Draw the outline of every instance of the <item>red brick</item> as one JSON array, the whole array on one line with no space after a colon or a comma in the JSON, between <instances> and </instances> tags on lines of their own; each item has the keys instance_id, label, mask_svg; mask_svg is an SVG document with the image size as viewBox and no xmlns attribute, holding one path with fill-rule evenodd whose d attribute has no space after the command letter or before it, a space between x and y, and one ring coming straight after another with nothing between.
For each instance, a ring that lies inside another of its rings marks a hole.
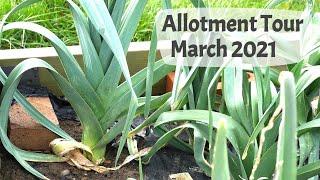
<instances>
[{"instance_id":1,"label":"red brick","mask_svg":"<svg viewBox=\"0 0 320 180\"><path fill-rule=\"evenodd\" d=\"M166 77L166 92L171 92L173 88L174 79L175 75L175 72L170 72Z\"/></svg>"},{"instance_id":2,"label":"red brick","mask_svg":"<svg viewBox=\"0 0 320 180\"><path fill-rule=\"evenodd\" d=\"M31 116L27 114L23 107L16 103L11 106L9 114L10 121L9 128L9 137L13 144L20 148L25 150L42 151L50 151L49 143L58 136L50 131L34 120ZM59 125L59 123L52 106L48 97L28 97L27 100L46 117L52 122L57 125Z\"/></svg>"}]
</instances>

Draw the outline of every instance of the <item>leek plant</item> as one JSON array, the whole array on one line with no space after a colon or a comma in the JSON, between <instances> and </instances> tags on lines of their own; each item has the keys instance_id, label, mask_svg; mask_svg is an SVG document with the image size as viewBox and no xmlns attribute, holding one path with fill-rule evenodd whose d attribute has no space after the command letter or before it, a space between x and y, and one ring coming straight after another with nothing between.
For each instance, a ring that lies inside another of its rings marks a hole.
<instances>
[{"instance_id":1,"label":"leek plant","mask_svg":"<svg viewBox=\"0 0 320 180\"><path fill-rule=\"evenodd\" d=\"M157 82L170 72L173 71L173 67L165 64L162 60L155 62L151 72L145 68L131 77L125 56L146 4L148 0L140 0L120 1L110 0L106 1L100 0L91 1L87 0L81 0L76 3L71 0L65 0L71 11L83 54L83 69L79 64L63 42L53 33L44 27L30 22L17 22L7 23L6 20L14 13L41 0L25 0L4 16L0 26L1 34L11 30L24 30L36 33L47 39L54 46L64 70L63 74L55 70L51 65L40 59L33 58L25 60L15 67L8 77L0 68L1 81L4 85L1 95L1 109L0 138L6 150L10 152L22 166L37 177L45 179L46 177L30 166L26 161L47 162L66 161L81 168L88 170L95 170L99 172L105 172L109 170L99 166L104 160L107 145L118 135L122 135L116 158L116 165L120 154L126 142L126 138L133 120L137 116L143 113L146 99L140 97L146 90L146 76L151 74L153 79L147 83L151 85ZM26 100L17 89L20 80L24 72L34 68L46 68L51 74L58 84L65 97L69 101L80 120L83 129L81 143L77 142L61 129L49 121L31 105ZM53 155L23 151L12 144L7 136L8 112L13 98L26 109L29 114L41 124L64 139L56 140L50 144L57 155ZM161 96L148 98L148 108L153 111L169 98L168 93ZM84 163L68 157L68 153L80 153L79 149L83 150L83 155L89 160ZM119 83L123 74L125 82Z\"/></svg>"},{"instance_id":2,"label":"leek plant","mask_svg":"<svg viewBox=\"0 0 320 180\"><path fill-rule=\"evenodd\" d=\"M163 147L168 144L181 150L193 153L196 162L203 171L213 179L259 179L263 178L272 179L305 179L312 178L317 179L320 172L319 147L320 107L319 99L320 85L320 66L319 34L316 30L319 26L319 15L313 14L312 10L314 5L314 1L308 0L303 16L306 23L301 32L301 51L304 55L299 63L287 65L285 72L281 72L277 69L270 67L263 68L257 67L246 69L239 67L229 67L227 63L219 68L209 67L205 68L195 65L191 67L185 67L178 64L175 70L175 78L171 97L159 108L150 114L147 106L145 111L147 119L139 126L131 131L128 137L129 141L137 133L146 127L153 126L155 131L160 137L147 154L142 159L143 163L148 163L152 156ZM278 42L284 58L290 59L298 49L288 46L289 42L285 38L277 37L272 37ZM283 1L272 0L266 7L270 8L279 4ZM191 1L197 7L204 7L205 3L200 0ZM222 84L222 95L217 93L219 79ZM254 80L249 81L247 73L253 73ZM188 140L182 139L180 135L184 133L189 136ZM170 8L170 0L166 1L167 8ZM133 142L129 148L134 148Z\"/></svg>"}]
</instances>

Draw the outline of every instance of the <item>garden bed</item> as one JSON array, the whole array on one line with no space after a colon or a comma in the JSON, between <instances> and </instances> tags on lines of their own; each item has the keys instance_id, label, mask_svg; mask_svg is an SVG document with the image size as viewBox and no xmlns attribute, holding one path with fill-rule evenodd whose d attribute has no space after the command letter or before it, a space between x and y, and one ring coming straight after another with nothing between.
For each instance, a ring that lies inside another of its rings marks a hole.
<instances>
[{"instance_id":1,"label":"garden bed","mask_svg":"<svg viewBox=\"0 0 320 180\"><path fill-rule=\"evenodd\" d=\"M165 0L162 4L164 11L174 19L171 9L186 7L205 8L218 12L215 18L230 19L228 15L234 14L234 18L250 15L247 8L259 7L303 10L299 22L305 22L297 33L272 32L269 38L264 38L263 28L253 28L251 32L235 33L232 29L227 32L227 41L248 41L243 45L244 64L240 63L239 58L229 58L218 67L202 66L202 55L189 54L190 58L197 56L196 63L188 67L182 62L192 60L178 56L178 64L168 64L173 58L160 54L158 50L170 50L168 45L162 44L167 39L162 39L158 27L160 20L153 19L158 6L152 5L153 0L134 0L130 1L98 0L91 4L89 0L65 1L62 5L70 16L62 16L64 9L55 20L67 24L73 34L69 39L60 34L68 35L65 28L54 30L30 17L22 20L16 17L33 7L37 0L24 0L1 19L0 32L2 41L24 49L0 50L0 79L3 85L1 96L0 120L0 175L4 179L181 179L270 179L278 180L319 178L320 168L319 144L320 112L319 93L320 66L319 33L320 20L318 3L312 0L303 3L288 1L250 1L246 0L209 2L190 0L173 1ZM266 59L270 62L268 55L277 59L275 66L290 62L280 68L261 65L255 42L266 44L269 39L273 41L272 53L279 49L279 60L276 54L267 52ZM146 42L136 42L142 29ZM188 33L177 39L194 39L192 34ZM255 59L252 68L247 65L247 57ZM272 12L266 12L267 17L284 17ZM257 8L251 20L258 14L262 17L263 12ZM195 43L199 44L199 36L206 37L195 32ZM223 7L228 9L219 12L212 7ZM150 21L145 19L144 12L150 13ZM232 7L241 7L238 15ZM49 17L49 25L58 26ZM77 33L76 41L70 42L75 36L75 28ZM34 45L27 45L31 39ZM53 3L52 8L60 7ZM19 44L14 45L15 37ZM41 36L41 43L36 39ZM171 35L167 40L173 40ZM222 13L228 16L221 17Z\"/></svg>"},{"instance_id":2,"label":"garden bed","mask_svg":"<svg viewBox=\"0 0 320 180\"><path fill-rule=\"evenodd\" d=\"M188 154L170 147L166 147L154 156L148 165L144 165L143 167L145 179L168 179L169 175L178 173L187 172L195 179L210 179L203 174L195 162L192 154ZM116 179L139 178L138 162L133 161L120 169L120 170L105 174L101 174L91 171L84 171L65 163L31 163L32 166L51 179ZM59 99L53 95L49 95L59 120L60 127L74 138L79 141L81 140L81 126L73 111L66 101ZM17 180L32 179L36 179L35 177L22 168L16 160L1 146L0 151L1 162L0 175L5 179L13 179ZM27 96L45 96L47 93L45 88L33 87L23 85L19 87L21 92ZM117 148L114 142L107 147L106 159L103 165L107 167L113 167ZM156 139L155 135L150 135L144 138L139 138L139 142L140 146L148 146L148 144L152 144ZM121 157L121 162L128 156L128 152L125 150Z\"/></svg>"}]
</instances>

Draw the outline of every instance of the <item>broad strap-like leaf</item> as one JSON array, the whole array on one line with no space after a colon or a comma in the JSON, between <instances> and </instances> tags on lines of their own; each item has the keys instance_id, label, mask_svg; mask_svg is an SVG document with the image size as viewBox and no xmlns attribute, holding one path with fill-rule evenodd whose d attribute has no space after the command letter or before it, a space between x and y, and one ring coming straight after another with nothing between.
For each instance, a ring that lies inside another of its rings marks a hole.
<instances>
[{"instance_id":1,"label":"broad strap-like leaf","mask_svg":"<svg viewBox=\"0 0 320 180\"><path fill-rule=\"evenodd\" d=\"M318 130L316 129L320 128L320 119L316 119L312 120L306 123L302 124L301 125L297 127L298 135L299 136L303 134L308 132L312 132L314 130Z\"/></svg>"},{"instance_id":2,"label":"broad strap-like leaf","mask_svg":"<svg viewBox=\"0 0 320 180\"><path fill-rule=\"evenodd\" d=\"M108 10L103 0L90 1L84 0L80 0L80 3L84 10L86 11L89 18L92 23L109 46L113 53L116 58L129 85L132 86L130 76L129 70L127 65L126 60L125 54L118 34Z\"/></svg>"},{"instance_id":3,"label":"broad strap-like leaf","mask_svg":"<svg viewBox=\"0 0 320 180\"><path fill-rule=\"evenodd\" d=\"M127 53L129 46L140 19L142 15L143 10L146 4L146 0L132 0L128 6L128 10L124 14L122 20L121 31L120 29L119 35L122 45L124 52ZM115 57L113 57L111 52L106 53L107 57L101 57L100 53L100 59L104 60L105 58L110 59L110 64L107 69L105 69L106 73L97 90L97 92L106 104L108 104L112 101L120 80L121 76L121 69ZM103 48L104 42L102 45L101 52L108 51Z\"/></svg>"},{"instance_id":4,"label":"broad strap-like leaf","mask_svg":"<svg viewBox=\"0 0 320 180\"><path fill-rule=\"evenodd\" d=\"M320 166L320 161L317 161L303 166L300 168L298 168L297 173L297 179L302 180L307 180L307 179L319 174Z\"/></svg>"},{"instance_id":5,"label":"broad strap-like leaf","mask_svg":"<svg viewBox=\"0 0 320 180\"><path fill-rule=\"evenodd\" d=\"M155 24L152 32L151 41L148 57L147 73L146 86L146 93L145 91L146 103L145 107L144 116L145 118L149 116L150 110L150 104L152 92L153 78L153 71L156 57L157 49L157 37Z\"/></svg>"},{"instance_id":6,"label":"broad strap-like leaf","mask_svg":"<svg viewBox=\"0 0 320 180\"><path fill-rule=\"evenodd\" d=\"M224 79L223 88L225 101L229 112L233 118L234 119L238 121L246 128L247 132L252 132L252 122L247 113L247 108L244 101L244 91L245 87L243 85L244 80L243 79L243 71L241 68L237 67L238 68L232 67L227 67L224 71Z\"/></svg>"},{"instance_id":7,"label":"broad strap-like leaf","mask_svg":"<svg viewBox=\"0 0 320 180\"><path fill-rule=\"evenodd\" d=\"M68 134L64 131L58 126L53 123L49 120L33 106L29 103L23 95L18 91L17 90L14 94L14 98L26 111L30 116L42 125L47 128L51 131L64 138L68 140L72 140L73 138ZM7 76L4 71L0 67L0 80L2 84L6 84L5 83L7 79Z\"/></svg>"},{"instance_id":8,"label":"broad strap-like leaf","mask_svg":"<svg viewBox=\"0 0 320 180\"><path fill-rule=\"evenodd\" d=\"M103 147L112 141L116 136L120 134L122 129L124 128L125 121L125 117L127 112L126 111L117 117L117 124L115 121L114 123L111 127L111 124L108 128L108 130L106 130L104 136L100 139L99 143L95 146L95 148L99 148ZM150 108L151 110L155 110L159 108L161 105L167 101L171 94L172 93L169 93L156 97L151 100L151 104ZM139 116L143 114L145 107L144 108L145 104L144 103L140 104L139 102L139 106L136 112L136 116Z\"/></svg>"},{"instance_id":9,"label":"broad strap-like leaf","mask_svg":"<svg viewBox=\"0 0 320 180\"><path fill-rule=\"evenodd\" d=\"M123 47L119 36L115 26L108 10L103 0L90 1L84 0L80 0L80 3L87 14L90 20L94 26L98 31L104 40L108 44L114 55L116 59L119 64L125 78L129 85L131 94L131 98L126 122L125 127L122 132L122 135L119 146L115 162L116 164L119 158L125 143L127 135L135 114L138 105L137 99L132 83L129 70L127 65L124 48Z\"/></svg>"},{"instance_id":10,"label":"broad strap-like leaf","mask_svg":"<svg viewBox=\"0 0 320 180\"><path fill-rule=\"evenodd\" d=\"M83 59L85 67L85 74L89 81L95 90L98 87L104 75L104 74L100 60L93 43L90 38L88 21L85 17L81 10L73 1L69 0L68 1L73 17L75 25L80 42L81 47L83 55Z\"/></svg>"},{"instance_id":11,"label":"broad strap-like leaf","mask_svg":"<svg viewBox=\"0 0 320 180\"><path fill-rule=\"evenodd\" d=\"M268 178L272 179L272 177L274 174L275 167L277 154L277 145L275 142L270 148L266 150L262 156L259 164L255 172L255 179L264 178Z\"/></svg>"},{"instance_id":12,"label":"broad strap-like leaf","mask_svg":"<svg viewBox=\"0 0 320 180\"><path fill-rule=\"evenodd\" d=\"M10 74L3 88L0 99L1 99L1 120L0 124L1 134L1 138L2 142L5 147L17 160L22 166L35 175L40 178L46 178L35 170L29 165L24 161L35 159L35 161L43 160L48 159L45 161L52 161L58 159L53 156L48 156L44 155L38 156L38 159L33 158L37 155L27 153L23 151L18 151L16 147L12 145L8 138L6 134L8 121L9 108L10 108L14 93L17 91L17 87L23 73L31 69L40 67L49 69L52 73L54 77L58 80L59 84L69 101L73 104L77 102L79 106L75 106L75 109L78 113L80 109L84 112L78 114L82 118L83 116L90 117L89 109L88 107L85 113L82 108L88 106L81 97L69 84L64 78L53 69L50 65L43 61L38 59L28 59L16 66ZM95 136L97 135L99 136L99 124L95 125L91 118L91 122L83 120L82 122L87 126L83 131L97 131L97 133L84 138L85 142L89 144L88 139L92 142L96 139L100 138L102 134L101 133L99 138ZM91 117L95 117L92 112L91 113Z\"/></svg>"},{"instance_id":13,"label":"broad strap-like leaf","mask_svg":"<svg viewBox=\"0 0 320 180\"><path fill-rule=\"evenodd\" d=\"M213 162L212 164L213 168L211 178L215 179L228 180L230 179L230 174L228 160L228 152L227 145L226 134L225 123L226 123L224 119L221 119L218 125L217 132L215 140L214 152L213 157Z\"/></svg>"},{"instance_id":14,"label":"broad strap-like leaf","mask_svg":"<svg viewBox=\"0 0 320 180\"><path fill-rule=\"evenodd\" d=\"M282 180L288 179L292 179L292 180L296 179L297 173L297 169L296 165L297 161L297 134L296 130L297 124L297 107L295 95L296 95L295 88L295 81L292 73L286 72L282 72L279 78L281 90L280 91L280 104L282 108L282 120L279 129L279 136L277 148L277 157L275 175L275 179Z\"/></svg>"},{"instance_id":15,"label":"broad strap-like leaf","mask_svg":"<svg viewBox=\"0 0 320 180\"><path fill-rule=\"evenodd\" d=\"M235 149L236 153L242 154L247 143L249 138L248 134L245 130L238 122L234 120L230 117L220 113L215 112L211 112L213 119L213 127L216 128L218 127L218 123L220 119L225 119L227 123L226 124L226 129L227 137ZM157 126L169 123L178 122L189 121L195 123L209 125L209 112L204 110L186 110L184 111L178 111L168 112L162 113L155 124ZM243 161L244 166L248 175L251 171L254 153L253 152L253 146L251 146L248 154L248 158Z\"/></svg>"},{"instance_id":16,"label":"broad strap-like leaf","mask_svg":"<svg viewBox=\"0 0 320 180\"><path fill-rule=\"evenodd\" d=\"M122 84L118 86L116 94L114 95L115 99L112 104L109 104L109 105L104 116L100 121L102 125L102 127L107 128L111 126L120 114L127 110L128 106L128 102L130 99L130 93L129 88L127 82L123 82ZM132 80L136 94L139 96L143 94L145 92L146 88L147 68L144 68L144 69L140 71L132 77ZM154 76L152 85L156 83L163 78L170 72L172 71L174 67L172 66L167 65L161 60L160 60L155 63L154 72L153 70Z\"/></svg>"},{"instance_id":17,"label":"broad strap-like leaf","mask_svg":"<svg viewBox=\"0 0 320 180\"><path fill-rule=\"evenodd\" d=\"M10 23L4 26L3 31L11 30L16 29L28 30L39 34L47 38L53 45L55 49L59 55L60 60L70 83L85 100L86 102L98 117L99 119L103 114L103 106L101 101L97 94L92 87L90 83L89 83L80 67L73 55L70 52L65 44L53 33L47 29L41 26L34 23L28 22L13 22L15 23Z\"/></svg>"}]
</instances>

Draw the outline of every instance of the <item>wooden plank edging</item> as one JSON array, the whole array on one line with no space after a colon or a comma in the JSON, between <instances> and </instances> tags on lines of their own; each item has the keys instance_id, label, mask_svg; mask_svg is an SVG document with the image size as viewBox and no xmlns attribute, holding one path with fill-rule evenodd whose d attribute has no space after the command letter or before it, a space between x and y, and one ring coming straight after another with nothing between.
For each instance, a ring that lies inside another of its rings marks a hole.
<instances>
[{"instance_id":1,"label":"wooden plank edging","mask_svg":"<svg viewBox=\"0 0 320 180\"><path fill-rule=\"evenodd\" d=\"M47 62L55 68L58 72L63 72L63 69L58 59L58 55L53 47L46 47L42 48L34 48L18 49L14 49L0 50L0 67L13 67L22 61L29 58L38 58L43 60ZM148 54L150 43L149 41L145 42L134 42L130 43L129 49L127 55L127 60L131 75L146 67L147 63ZM41 68L38 71L41 85L46 87L56 95L62 95L56 83L47 70ZM68 46L68 48L78 61L82 67L82 53L81 48L78 44L77 46ZM161 80L155 87L154 93L158 94L165 91L165 80ZM161 57L159 51L158 53L158 57Z\"/></svg>"}]
</instances>

